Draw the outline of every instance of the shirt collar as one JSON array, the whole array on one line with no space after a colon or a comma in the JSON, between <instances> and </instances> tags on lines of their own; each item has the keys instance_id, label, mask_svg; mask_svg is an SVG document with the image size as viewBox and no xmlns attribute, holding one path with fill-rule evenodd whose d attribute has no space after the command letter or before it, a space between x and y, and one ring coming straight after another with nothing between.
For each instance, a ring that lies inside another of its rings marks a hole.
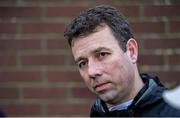
<instances>
[{"instance_id":1,"label":"shirt collar","mask_svg":"<svg viewBox=\"0 0 180 118\"><path fill-rule=\"evenodd\" d=\"M127 109L128 106L131 105L132 101L133 103L133 99L129 100L125 102L114 106L109 108L109 112L110 111L118 110Z\"/></svg>"}]
</instances>

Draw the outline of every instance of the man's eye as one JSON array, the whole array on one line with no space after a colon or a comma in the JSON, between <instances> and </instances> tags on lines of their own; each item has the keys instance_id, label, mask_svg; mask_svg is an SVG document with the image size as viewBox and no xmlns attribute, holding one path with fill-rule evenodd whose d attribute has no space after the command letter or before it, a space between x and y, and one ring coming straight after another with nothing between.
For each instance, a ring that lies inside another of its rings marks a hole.
<instances>
[{"instance_id":1,"label":"man's eye","mask_svg":"<svg viewBox=\"0 0 180 118\"><path fill-rule=\"evenodd\" d=\"M106 52L101 52L100 54L99 52L99 56L98 54L99 58L107 57L106 56L110 54Z\"/></svg>"},{"instance_id":2,"label":"man's eye","mask_svg":"<svg viewBox=\"0 0 180 118\"><path fill-rule=\"evenodd\" d=\"M103 52L99 54L101 55L99 56L106 56L108 54L104 52Z\"/></svg>"},{"instance_id":3,"label":"man's eye","mask_svg":"<svg viewBox=\"0 0 180 118\"><path fill-rule=\"evenodd\" d=\"M86 64L86 63L87 62L83 61L79 63L78 64L79 68L83 68Z\"/></svg>"}]
</instances>

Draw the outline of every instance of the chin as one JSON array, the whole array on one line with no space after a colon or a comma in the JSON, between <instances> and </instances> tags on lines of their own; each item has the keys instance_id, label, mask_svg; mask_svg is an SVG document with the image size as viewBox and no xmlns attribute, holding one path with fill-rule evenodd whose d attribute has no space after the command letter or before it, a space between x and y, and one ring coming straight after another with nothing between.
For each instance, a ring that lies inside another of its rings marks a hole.
<instances>
[{"instance_id":1,"label":"chin","mask_svg":"<svg viewBox=\"0 0 180 118\"><path fill-rule=\"evenodd\" d=\"M103 101L108 103L114 101L114 100L116 97L116 95L107 93L103 94L99 96Z\"/></svg>"},{"instance_id":2,"label":"chin","mask_svg":"<svg viewBox=\"0 0 180 118\"><path fill-rule=\"evenodd\" d=\"M110 90L112 91L105 92L105 93L98 96L105 102L109 104L116 104L120 102L119 99L120 99L119 96L120 98L118 91L114 90Z\"/></svg>"}]
</instances>

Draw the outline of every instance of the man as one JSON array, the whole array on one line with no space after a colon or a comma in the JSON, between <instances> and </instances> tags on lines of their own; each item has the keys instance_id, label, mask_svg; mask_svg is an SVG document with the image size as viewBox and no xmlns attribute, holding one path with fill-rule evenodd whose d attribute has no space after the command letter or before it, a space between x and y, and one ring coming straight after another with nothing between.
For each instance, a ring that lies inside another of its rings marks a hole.
<instances>
[{"instance_id":1,"label":"man","mask_svg":"<svg viewBox=\"0 0 180 118\"><path fill-rule=\"evenodd\" d=\"M133 35L130 27L128 22L124 16L117 10L113 7L105 5L100 5L93 8L91 8L81 13L78 17L73 20L71 24L67 26L64 35L68 42L71 47L75 62L79 66L79 71L86 85L91 91L97 95L97 99L92 107L90 116L99 116L103 117L110 116L174 116L180 116L180 112L167 105L162 98L162 93L165 89L161 83L155 78L151 77L146 74L140 75L137 65L138 50L138 46L136 41Z\"/></svg>"}]
</instances>

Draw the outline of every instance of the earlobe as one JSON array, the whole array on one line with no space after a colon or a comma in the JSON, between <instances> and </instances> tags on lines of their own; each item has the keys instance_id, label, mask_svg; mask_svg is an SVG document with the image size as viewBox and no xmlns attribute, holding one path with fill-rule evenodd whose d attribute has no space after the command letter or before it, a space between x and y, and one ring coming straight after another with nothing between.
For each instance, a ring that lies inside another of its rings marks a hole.
<instances>
[{"instance_id":1,"label":"earlobe","mask_svg":"<svg viewBox=\"0 0 180 118\"><path fill-rule=\"evenodd\" d=\"M138 47L137 43L135 39L131 38L132 39L129 39L126 46L127 46L127 52L128 56L134 65L137 61L138 53Z\"/></svg>"}]
</instances>

